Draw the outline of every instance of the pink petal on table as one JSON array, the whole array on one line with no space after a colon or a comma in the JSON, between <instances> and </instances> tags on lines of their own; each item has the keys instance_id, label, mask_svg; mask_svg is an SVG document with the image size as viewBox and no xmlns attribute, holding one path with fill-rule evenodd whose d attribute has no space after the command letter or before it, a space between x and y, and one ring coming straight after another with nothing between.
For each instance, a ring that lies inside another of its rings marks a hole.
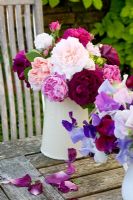
<instances>
[{"instance_id":1,"label":"pink petal on table","mask_svg":"<svg viewBox=\"0 0 133 200\"><path fill-rule=\"evenodd\" d=\"M69 176L70 175L74 174L76 170L75 166L71 163L68 163L68 168L67 166L66 172Z\"/></svg>"},{"instance_id":2,"label":"pink petal on table","mask_svg":"<svg viewBox=\"0 0 133 200\"><path fill-rule=\"evenodd\" d=\"M32 194L36 196L41 194L43 191L43 186L41 182L36 182L36 183L31 185L28 187L28 191Z\"/></svg>"},{"instance_id":3,"label":"pink petal on table","mask_svg":"<svg viewBox=\"0 0 133 200\"><path fill-rule=\"evenodd\" d=\"M58 190L62 192L63 193L67 193L71 191L77 191L78 190L78 186L73 183L70 181L65 181L63 182L59 185Z\"/></svg>"},{"instance_id":4,"label":"pink petal on table","mask_svg":"<svg viewBox=\"0 0 133 200\"><path fill-rule=\"evenodd\" d=\"M18 187L28 187L31 183L31 179L30 175L26 174L26 175L20 178L15 179L11 179L9 180L11 184L12 184Z\"/></svg>"},{"instance_id":5,"label":"pink petal on table","mask_svg":"<svg viewBox=\"0 0 133 200\"><path fill-rule=\"evenodd\" d=\"M62 171L46 176L45 179L46 183L56 185L57 186L61 184L61 182L63 182L69 179L70 177L68 174Z\"/></svg>"},{"instance_id":6,"label":"pink petal on table","mask_svg":"<svg viewBox=\"0 0 133 200\"><path fill-rule=\"evenodd\" d=\"M66 186L72 191L77 191L78 190L78 186L74 183L70 181L65 181L64 184L65 182L65 186Z\"/></svg>"},{"instance_id":7,"label":"pink petal on table","mask_svg":"<svg viewBox=\"0 0 133 200\"><path fill-rule=\"evenodd\" d=\"M69 162L74 162L76 159L77 154L76 149L72 148L69 148L68 151L68 158Z\"/></svg>"}]
</instances>

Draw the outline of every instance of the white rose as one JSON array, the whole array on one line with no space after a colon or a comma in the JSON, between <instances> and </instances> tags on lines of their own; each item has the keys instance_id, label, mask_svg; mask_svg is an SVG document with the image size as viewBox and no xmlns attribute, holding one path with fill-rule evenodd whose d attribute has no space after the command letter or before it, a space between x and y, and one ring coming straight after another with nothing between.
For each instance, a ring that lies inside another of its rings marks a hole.
<instances>
[{"instance_id":1,"label":"white rose","mask_svg":"<svg viewBox=\"0 0 133 200\"><path fill-rule=\"evenodd\" d=\"M42 33L42 34L37 35L34 42L35 44L36 49L41 50L49 48L51 45L52 47L53 37L52 36L46 33Z\"/></svg>"}]
</instances>

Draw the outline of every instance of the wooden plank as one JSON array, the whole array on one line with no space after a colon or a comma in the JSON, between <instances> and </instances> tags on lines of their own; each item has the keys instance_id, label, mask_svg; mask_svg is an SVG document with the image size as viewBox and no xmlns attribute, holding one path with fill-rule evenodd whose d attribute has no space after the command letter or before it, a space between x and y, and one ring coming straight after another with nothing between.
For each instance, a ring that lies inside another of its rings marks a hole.
<instances>
[{"instance_id":1,"label":"wooden plank","mask_svg":"<svg viewBox=\"0 0 133 200\"><path fill-rule=\"evenodd\" d=\"M63 198L53 187L49 185L44 182L44 179L40 174L25 157L21 156L22 157L17 157L12 159L8 159L0 161L0 174L4 177L10 179L8 178L13 178L20 177L28 173L32 178L33 181L37 180L41 180L44 186L44 194L42 194L38 196L33 196L30 194L29 193L26 188L20 188L14 187L11 185L2 185L3 190L5 191L7 195L9 195L11 200L32 200L36 199L37 200L47 200L45 199L54 200L63 200Z\"/></svg>"},{"instance_id":2,"label":"wooden plank","mask_svg":"<svg viewBox=\"0 0 133 200\"><path fill-rule=\"evenodd\" d=\"M0 162L0 175L5 178L9 179L12 178L16 178L24 176L25 174L29 174L32 178L34 180L38 180L40 175L36 169L23 157L16 157L18 158L4 160ZM34 196L30 194L29 193L27 189L28 188L18 188L14 186L7 184L2 184L1 186L5 192L10 198L10 200L30 200L35 200L33 199L40 200L46 200L47 198L42 194L38 196Z\"/></svg>"},{"instance_id":3,"label":"wooden plank","mask_svg":"<svg viewBox=\"0 0 133 200\"><path fill-rule=\"evenodd\" d=\"M7 110L6 101L5 92L4 83L2 71L2 67L0 63L0 112L1 116L2 128L2 136L4 141L8 141L9 139L9 133L8 135L9 131L7 116Z\"/></svg>"},{"instance_id":4,"label":"wooden plank","mask_svg":"<svg viewBox=\"0 0 133 200\"><path fill-rule=\"evenodd\" d=\"M10 200L8 198L2 190L0 187L0 200Z\"/></svg>"},{"instance_id":5,"label":"wooden plank","mask_svg":"<svg viewBox=\"0 0 133 200\"><path fill-rule=\"evenodd\" d=\"M111 190L106 192L100 193L93 195L80 198L78 199L81 200L122 200L121 191L121 189L114 189L116 190Z\"/></svg>"},{"instance_id":6,"label":"wooden plank","mask_svg":"<svg viewBox=\"0 0 133 200\"><path fill-rule=\"evenodd\" d=\"M64 161L59 160L55 160L47 157L45 156L41 153L36 153L38 154L28 155L26 157L29 161L30 159L30 161L33 165L34 167L38 169L42 168L46 167L44 168L48 167L53 166L54 169L54 167L56 168L55 164L56 165L63 163ZM43 169L43 173L45 170L46 169Z\"/></svg>"},{"instance_id":7,"label":"wooden plank","mask_svg":"<svg viewBox=\"0 0 133 200\"><path fill-rule=\"evenodd\" d=\"M121 168L115 169L99 173L94 174L81 177L73 179L71 180L77 183L79 187L79 190L75 192L71 192L63 195L66 199L73 198L77 198L87 196L101 192L107 191L113 189L117 189L115 188L121 187L122 182L124 174L124 169Z\"/></svg>"},{"instance_id":8,"label":"wooden plank","mask_svg":"<svg viewBox=\"0 0 133 200\"><path fill-rule=\"evenodd\" d=\"M118 164L119 163L115 161L114 157L111 157L106 164L98 165L100 164L95 163L93 158L86 158L78 160L75 161L74 164L76 168L76 172L77 173L73 174L73 177L85 176L86 175L93 174L99 172L100 172L112 169L118 168L121 166ZM45 177L45 175L57 172L61 170L65 170L66 168L66 164L57 164L59 165L51 166L46 168L46 167L39 169L40 173L42 173Z\"/></svg>"},{"instance_id":9,"label":"wooden plank","mask_svg":"<svg viewBox=\"0 0 133 200\"><path fill-rule=\"evenodd\" d=\"M40 152L41 137L34 137L30 138L27 138L23 140L22 140L7 142L0 143L0 160L2 159L14 157L21 155L25 155L32 154Z\"/></svg>"},{"instance_id":10,"label":"wooden plank","mask_svg":"<svg viewBox=\"0 0 133 200\"><path fill-rule=\"evenodd\" d=\"M30 4L34 4L34 0L21 0L23 1L19 0L21 1L17 0L0 0L0 5L19 5Z\"/></svg>"},{"instance_id":11,"label":"wooden plank","mask_svg":"<svg viewBox=\"0 0 133 200\"><path fill-rule=\"evenodd\" d=\"M17 132L16 117L15 104L13 88L12 80L11 71L9 60L8 50L7 43L6 33L5 20L4 10L3 6L0 6L0 40L2 51L3 58L4 62L4 67L6 76L8 92L9 106L10 121L10 125L11 139L13 139L13 140L17 138Z\"/></svg>"},{"instance_id":12,"label":"wooden plank","mask_svg":"<svg viewBox=\"0 0 133 200\"><path fill-rule=\"evenodd\" d=\"M14 74L15 79L15 83L17 99L17 104L18 118L19 134L19 138L25 138L25 130L24 113L24 109L22 93L23 93L22 88L21 82L18 78L17 73ZM14 18L13 11L13 6L7 6L7 22L8 28L9 42L10 48L12 59L14 58L17 53L15 34Z\"/></svg>"},{"instance_id":13,"label":"wooden plank","mask_svg":"<svg viewBox=\"0 0 133 200\"><path fill-rule=\"evenodd\" d=\"M25 49L24 40L24 33L22 19L21 7L20 5L16 5L15 10L16 16L16 20L17 34L18 46L19 50L23 50ZM26 88L26 85L24 84L25 97L26 111L26 117L27 125L28 131L27 129L28 135L31 135L30 126L32 131L32 128L33 124L32 115L31 98L30 90Z\"/></svg>"},{"instance_id":14,"label":"wooden plank","mask_svg":"<svg viewBox=\"0 0 133 200\"><path fill-rule=\"evenodd\" d=\"M26 41L28 50L33 49L33 40L32 31L31 18L30 7L29 5L25 5L25 21L26 37ZM39 93L37 92L33 92L34 100L34 113L35 121L34 119L35 125L35 134L37 135L41 135L41 119L40 108L40 104ZM29 136L33 135L33 127L30 126L30 123L28 127L29 131L28 129Z\"/></svg>"},{"instance_id":15,"label":"wooden plank","mask_svg":"<svg viewBox=\"0 0 133 200\"><path fill-rule=\"evenodd\" d=\"M34 34L36 35L44 32L44 29L43 16L42 4L41 1L35 0L34 1L35 5L33 7L33 13L34 19L33 17L34 29Z\"/></svg>"}]
</instances>

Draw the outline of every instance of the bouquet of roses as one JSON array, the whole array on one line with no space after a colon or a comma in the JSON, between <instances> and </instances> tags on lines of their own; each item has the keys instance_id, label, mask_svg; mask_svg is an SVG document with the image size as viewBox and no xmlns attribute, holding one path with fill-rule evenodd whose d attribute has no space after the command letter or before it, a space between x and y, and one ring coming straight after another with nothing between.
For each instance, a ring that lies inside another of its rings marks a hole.
<instances>
[{"instance_id":1,"label":"bouquet of roses","mask_svg":"<svg viewBox=\"0 0 133 200\"><path fill-rule=\"evenodd\" d=\"M122 164L128 163L128 165L133 163L133 75L129 76L125 74L122 82L116 83L111 83L107 78L98 89L98 95L97 95L94 103L95 105L95 110L91 114L89 122L85 121L83 123L83 127L78 127L76 120L72 116L72 112L70 116L72 122L64 120L62 122L63 125L70 134L71 140L72 138L73 143L82 142L82 147L79 152L85 156L89 155L90 153L94 153L94 158L96 162L106 162L109 154L113 153L117 153L117 160Z\"/></svg>"},{"instance_id":2,"label":"bouquet of roses","mask_svg":"<svg viewBox=\"0 0 133 200\"><path fill-rule=\"evenodd\" d=\"M105 79L107 79L112 83L118 83L121 81L121 77L119 67L120 62L119 61L118 55L115 49L108 45L104 45L100 44L94 45L92 42L94 38L93 35L83 28L70 28L64 31L63 35L60 35L61 26L58 21L56 22L52 22L49 27L50 27L51 34L44 33L37 35L34 42L35 46L35 49L25 52L24 50L19 52L16 56L14 60L13 67L14 72L17 72L19 79L26 82L27 87L31 87L35 91L41 91L44 95L47 98L51 101L57 102L61 102L68 98L69 98L84 108L85 108L94 103L96 97L98 93L98 89Z\"/></svg>"}]
</instances>

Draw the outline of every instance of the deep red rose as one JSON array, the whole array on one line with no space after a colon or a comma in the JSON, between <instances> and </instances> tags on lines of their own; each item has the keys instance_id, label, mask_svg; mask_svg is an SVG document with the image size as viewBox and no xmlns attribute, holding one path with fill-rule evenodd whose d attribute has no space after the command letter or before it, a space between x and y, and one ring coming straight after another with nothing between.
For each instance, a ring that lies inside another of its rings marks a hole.
<instances>
[{"instance_id":1,"label":"deep red rose","mask_svg":"<svg viewBox=\"0 0 133 200\"><path fill-rule=\"evenodd\" d=\"M88 70L84 69L83 71L74 74L74 75L70 81L68 83L69 91L69 95L70 99L74 100L75 102L81 106L85 107L86 106L89 104L94 103L96 97L98 93L98 89L102 83L103 81L103 77L102 77L100 72L96 70Z\"/></svg>"},{"instance_id":2,"label":"deep red rose","mask_svg":"<svg viewBox=\"0 0 133 200\"><path fill-rule=\"evenodd\" d=\"M70 28L65 31L62 37L62 38L67 39L69 37L74 37L79 39L79 41L84 45L82 46L86 46L88 42L92 40L93 38L91 34L86 30L84 28L78 27L80 28Z\"/></svg>"},{"instance_id":3,"label":"deep red rose","mask_svg":"<svg viewBox=\"0 0 133 200\"><path fill-rule=\"evenodd\" d=\"M126 84L127 88L132 89L133 89L133 75L129 76L126 82Z\"/></svg>"},{"instance_id":4,"label":"deep red rose","mask_svg":"<svg viewBox=\"0 0 133 200\"><path fill-rule=\"evenodd\" d=\"M116 49L109 45L102 45L101 49L100 47L101 56L106 59L107 59L107 64L111 65L115 65L119 66L120 64L120 62L118 54L116 50Z\"/></svg>"}]
</instances>

